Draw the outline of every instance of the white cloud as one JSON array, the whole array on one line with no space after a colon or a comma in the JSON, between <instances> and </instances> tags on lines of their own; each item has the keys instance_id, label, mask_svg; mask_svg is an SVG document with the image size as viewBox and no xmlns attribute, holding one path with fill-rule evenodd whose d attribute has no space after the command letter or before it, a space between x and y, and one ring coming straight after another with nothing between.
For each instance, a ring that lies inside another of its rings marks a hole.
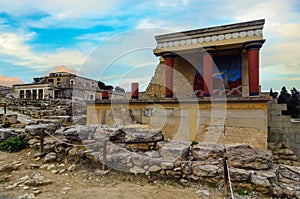
<instances>
[{"instance_id":1,"label":"white cloud","mask_svg":"<svg viewBox=\"0 0 300 199\"><path fill-rule=\"evenodd\" d=\"M46 70L55 66L61 65L65 65L71 67L75 67L80 65L85 61L85 57L80 51L74 50L62 49L58 49L54 52L50 53L39 52L35 52L31 49L30 45L25 43L35 36L35 33L31 33L23 35L18 35L15 33L0 33L0 56L2 60L6 60L11 63L24 67L41 71Z\"/></svg>"},{"instance_id":2,"label":"white cloud","mask_svg":"<svg viewBox=\"0 0 300 199\"><path fill-rule=\"evenodd\" d=\"M44 1L36 0L28 0L16 1L12 2L8 0L0 0L0 12L4 12L9 14L13 16L23 16L32 14L37 13L45 13L54 16L58 19L64 19L74 17L83 16L87 17L96 15L98 16L102 16L107 14L114 10L115 6L122 2L119 0L113 0L107 1L91 0L88 1L84 0L78 0L74 1L64 0L57 1L49 0L42 0Z\"/></svg>"}]
</instances>

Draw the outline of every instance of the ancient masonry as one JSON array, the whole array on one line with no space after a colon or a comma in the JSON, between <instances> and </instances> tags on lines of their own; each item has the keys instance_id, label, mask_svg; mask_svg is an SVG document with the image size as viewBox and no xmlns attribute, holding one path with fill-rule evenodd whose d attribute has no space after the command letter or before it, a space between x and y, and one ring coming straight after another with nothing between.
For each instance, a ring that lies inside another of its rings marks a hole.
<instances>
[{"instance_id":1,"label":"ancient masonry","mask_svg":"<svg viewBox=\"0 0 300 199\"><path fill-rule=\"evenodd\" d=\"M264 19L247 22L227 25L180 32L156 36L157 45L153 52L159 58L160 62L146 91L137 96L136 92L132 92L132 100L112 100L107 99L89 103L87 109L87 124L101 124L120 125L138 123L147 124L154 128L161 128L169 139L189 141L212 142L222 144L245 143L257 148L267 149L268 121L267 102L271 99L260 95L259 84L259 52L264 42L263 33Z\"/></svg>"},{"instance_id":2,"label":"ancient masonry","mask_svg":"<svg viewBox=\"0 0 300 199\"><path fill-rule=\"evenodd\" d=\"M269 148L273 150L274 155L274 159L279 163L287 164L292 166L294 161L300 158L300 121L293 121L290 116L286 115L282 115L282 111L287 110L287 104L278 104L276 99L274 99L268 103L268 129L269 127L268 136L268 143L272 143Z\"/></svg>"}]
</instances>

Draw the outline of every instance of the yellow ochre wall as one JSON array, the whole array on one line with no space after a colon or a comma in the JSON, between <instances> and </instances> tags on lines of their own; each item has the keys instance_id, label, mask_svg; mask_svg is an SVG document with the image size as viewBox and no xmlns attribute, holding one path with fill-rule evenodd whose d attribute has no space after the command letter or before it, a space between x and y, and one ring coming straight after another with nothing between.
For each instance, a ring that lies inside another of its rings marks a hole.
<instances>
[{"instance_id":1,"label":"yellow ochre wall","mask_svg":"<svg viewBox=\"0 0 300 199\"><path fill-rule=\"evenodd\" d=\"M199 104L174 102L166 103L150 103L145 102L141 103L117 104L118 103L108 104L92 104L88 105L88 113L87 124L105 124L121 126L138 123L146 124L153 128L157 128L161 129L167 138L175 140L209 142L225 144L233 144L240 143L249 144L253 147L267 149L267 101L254 101L242 102L237 101L221 103L207 101ZM145 112L152 110L152 114L150 117L145 115Z\"/></svg>"}]
</instances>

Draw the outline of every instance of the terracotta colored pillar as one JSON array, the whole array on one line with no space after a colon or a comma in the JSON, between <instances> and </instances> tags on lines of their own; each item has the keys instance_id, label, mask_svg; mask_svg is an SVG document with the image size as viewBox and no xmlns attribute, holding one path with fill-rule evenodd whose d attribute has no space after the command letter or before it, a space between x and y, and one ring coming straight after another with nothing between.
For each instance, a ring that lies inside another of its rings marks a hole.
<instances>
[{"instance_id":1,"label":"terracotta colored pillar","mask_svg":"<svg viewBox=\"0 0 300 199\"><path fill-rule=\"evenodd\" d=\"M211 96L212 90L213 92L213 54L215 50L215 47L208 47L204 49L203 60L203 70L204 88L204 96L207 97Z\"/></svg>"},{"instance_id":2,"label":"terracotta colored pillar","mask_svg":"<svg viewBox=\"0 0 300 199\"><path fill-rule=\"evenodd\" d=\"M248 63L248 68L249 94L251 96L258 96L259 94L259 51L265 41L266 40L259 40L255 41L247 42L245 44L246 51L247 49Z\"/></svg>"},{"instance_id":3,"label":"terracotta colored pillar","mask_svg":"<svg viewBox=\"0 0 300 199\"><path fill-rule=\"evenodd\" d=\"M105 90L103 90L102 93L102 99L109 99L109 91Z\"/></svg>"},{"instance_id":4,"label":"terracotta colored pillar","mask_svg":"<svg viewBox=\"0 0 300 199\"><path fill-rule=\"evenodd\" d=\"M163 55L165 66L165 89L166 87L165 93L165 97L168 98L173 98L173 70L174 58L176 55L172 53L167 53L163 54Z\"/></svg>"},{"instance_id":5,"label":"terracotta colored pillar","mask_svg":"<svg viewBox=\"0 0 300 199\"><path fill-rule=\"evenodd\" d=\"M131 86L131 98L134 99L138 99L139 97L139 84L137 83L132 83Z\"/></svg>"}]
</instances>

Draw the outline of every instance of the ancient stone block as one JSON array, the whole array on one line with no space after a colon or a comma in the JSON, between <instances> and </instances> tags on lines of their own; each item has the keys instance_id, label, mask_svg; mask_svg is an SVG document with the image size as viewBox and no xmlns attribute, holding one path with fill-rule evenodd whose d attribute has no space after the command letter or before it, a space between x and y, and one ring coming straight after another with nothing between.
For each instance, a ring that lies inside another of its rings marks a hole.
<instances>
[{"instance_id":1,"label":"ancient stone block","mask_svg":"<svg viewBox=\"0 0 300 199\"><path fill-rule=\"evenodd\" d=\"M259 149L253 149L248 145L239 145L237 146L228 147L227 150L226 155L228 158L228 163L230 167L233 167L247 169L253 169L257 170L262 169L268 169L272 167L272 154L270 151Z\"/></svg>"},{"instance_id":2,"label":"ancient stone block","mask_svg":"<svg viewBox=\"0 0 300 199\"><path fill-rule=\"evenodd\" d=\"M196 161L213 160L218 160L219 158L223 158L224 154L224 148L220 145L218 145L210 143L199 143L191 148L192 155Z\"/></svg>"},{"instance_id":3,"label":"ancient stone block","mask_svg":"<svg viewBox=\"0 0 300 199\"><path fill-rule=\"evenodd\" d=\"M2 142L2 141L7 139L11 137L16 137L17 135L14 130L10 129L0 129L0 142Z\"/></svg>"},{"instance_id":4,"label":"ancient stone block","mask_svg":"<svg viewBox=\"0 0 300 199\"><path fill-rule=\"evenodd\" d=\"M193 163L192 167L192 171L194 175L201 177L214 177L218 175L218 171L219 167L215 165L209 165L197 164L197 162Z\"/></svg>"},{"instance_id":5,"label":"ancient stone block","mask_svg":"<svg viewBox=\"0 0 300 199\"><path fill-rule=\"evenodd\" d=\"M168 142L164 142L158 143L159 151L159 152L163 158L163 159L167 160L171 160L184 159L187 157L189 148L190 147L190 143L186 142L181 142L172 141Z\"/></svg>"}]
</instances>

